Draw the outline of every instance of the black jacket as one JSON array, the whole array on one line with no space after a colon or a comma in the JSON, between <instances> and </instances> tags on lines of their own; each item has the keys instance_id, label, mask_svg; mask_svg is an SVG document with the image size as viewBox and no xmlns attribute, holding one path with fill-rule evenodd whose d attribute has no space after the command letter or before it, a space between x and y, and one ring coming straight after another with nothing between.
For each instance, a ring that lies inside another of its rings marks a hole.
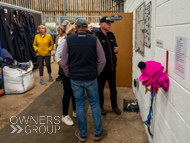
<instances>
[{"instance_id":1,"label":"black jacket","mask_svg":"<svg viewBox=\"0 0 190 143\"><path fill-rule=\"evenodd\" d=\"M100 28L99 31L94 34L98 37L98 38L100 42L101 43L105 53L106 59L106 64L104 70L115 70L117 61L116 53L115 55L114 51L114 47L117 47L117 44L116 39L113 33L112 32L108 32L106 37L106 35L104 35L104 34L101 30Z\"/></svg>"},{"instance_id":2,"label":"black jacket","mask_svg":"<svg viewBox=\"0 0 190 143\"><path fill-rule=\"evenodd\" d=\"M86 30L86 33L93 34L93 32L91 32L88 30Z\"/></svg>"}]
</instances>

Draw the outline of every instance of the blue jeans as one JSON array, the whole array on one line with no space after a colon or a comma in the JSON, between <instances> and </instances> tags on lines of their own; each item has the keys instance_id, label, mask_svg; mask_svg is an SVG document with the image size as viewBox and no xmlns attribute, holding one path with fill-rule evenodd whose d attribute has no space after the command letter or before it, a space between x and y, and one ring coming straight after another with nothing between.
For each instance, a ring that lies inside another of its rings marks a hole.
<instances>
[{"instance_id":1,"label":"blue jeans","mask_svg":"<svg viewBox=\"0 0 190 143\"><path fill-rule=\"evenodd\" d=\"M77 81L71 80L71 84L75 98L76 102L76 111L79 128L79 133L82 137L86 137L87 131L87 124L85 110L85 100L84 89L86 89L87 94L89 102L91 107L93 120L94 124L94 131L95 135L100 134L102 130L102 126L101 113L99 102L98 85L97 79L90 81Z\"/></svg>"}]
</instances>

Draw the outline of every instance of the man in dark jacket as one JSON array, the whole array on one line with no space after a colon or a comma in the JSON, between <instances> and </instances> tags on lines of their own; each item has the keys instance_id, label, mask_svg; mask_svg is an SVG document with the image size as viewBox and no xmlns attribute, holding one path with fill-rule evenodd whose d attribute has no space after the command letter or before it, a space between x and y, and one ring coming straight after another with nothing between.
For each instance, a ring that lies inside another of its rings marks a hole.
<instances>
[{"instance_id":1,"label":"man in dark jacket","mask_svg":"<svg viewBox=\"0 0 190 143\"><path fill-rule=\"evenodd\" d=\"M104 50L106 58L106 64L104 69L100 75L98 76L99 92L99 98L100 102L101 112L102 115L106 115L106 112L103 107L104 102L104 98L103 93L106 80L107 80L109 85L111 97L111 102L113 111L118 115L122 114L117 105L117 99L116 80L116 67L117 59L116 55L118 52L118 48L116 40L114 34L111 32L110 31L112 21L107 17L107 16L100 19L100 27L101 27L98 32L95 33L99 40Z\"/></svg>"},{"instance_id":2,"label":"man in dark jacket","mask_svg":"<svg viewBox=\"0 0 190 143\"><path fill-rule=\"evenodd\" d=\"M66 76L70 77L71 81L71 84L75 98L76 102L76 111L79 128L79 131L75 131L75 136L81 141L86 141L87 127L86 115L85 112L84 89L86 89L87 94L91 107L94 124L94 132L95 134L94 139L98 141L104 138L107 134L106 130L103 130L102 127L101 112L99 103L98 88L97 76L100 74L104 67L106 62L105 55L102 47L97 37L91 34L86 33L87 23L86 19L82 18L79 18L75 21L78 28L78 31L74 34L67 37L63 47L62 60L62 66Z\"/></svg>"}]
</instances>

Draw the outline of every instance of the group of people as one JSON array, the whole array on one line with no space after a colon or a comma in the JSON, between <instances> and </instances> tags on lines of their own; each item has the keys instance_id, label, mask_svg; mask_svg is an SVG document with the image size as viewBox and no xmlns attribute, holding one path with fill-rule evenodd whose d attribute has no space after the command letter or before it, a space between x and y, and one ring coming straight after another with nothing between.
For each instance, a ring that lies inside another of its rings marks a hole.
<instances>
[{"instance_id":1,"label":"group of people","mask_svg":"<svg viewBox=\"0 0 190 143\"><path fill-rule=\"evenodd\" d=\"M116 67L117 59L116 55L118 52L118 47L115 36L110 30L112 21L107 16L100 19L100 30L94 33L88 30L88 24L86 18L77 18L74 23L70 23L69 21L65 20L62 25L57 28L58 34L55 44L56 48L55 60L59 66L59 72L60 78L63 82L64 94L62 102L63 106L63 110L62 121L67 125L73 125L74 123L70 116L68 115L68 111L70 99L72 96L73 111L72 116L77 118L79 129L75 132L75 136L81 141L86 141L87 128L87 124L85 110L85 89L91 107L93 120L94 124L94 139L98 141L102 139L107 136L107 131L104 129L102 129L102 123L101 114L106 116L106 112L103 107L104 103L104 96L103 92L104 90L105 82L108 81L110 92L111 103L113 111L119 116L121 112L117 105L116 75ZM43 77L43 73L44 59L45 61L49 76L49 81L54 81L51 75L50 56L54 44L50 34L46 34L46 27L42 25L38 26L39 33L35 37L33 46L35 51L38 58L40 78L40 84L44 84Z\"/></svg>"}]
</instances>

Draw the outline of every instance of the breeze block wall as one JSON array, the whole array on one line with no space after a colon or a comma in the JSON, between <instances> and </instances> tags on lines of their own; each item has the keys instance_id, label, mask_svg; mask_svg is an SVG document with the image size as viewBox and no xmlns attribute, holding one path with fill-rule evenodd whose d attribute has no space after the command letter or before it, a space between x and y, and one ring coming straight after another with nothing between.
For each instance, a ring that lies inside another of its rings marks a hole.
<instances>
[{"instance_id":1,"label":"breeze block wall","mask_svg":"<svg viewBox=\"0 0 190 143\"><path fill-rule=\"evenodd\" d=\"M145 47L144 56L133 50L133 79L139 77L141 73L138 67L138 63L141 61L145 61L152 60L159 62L166 68L166 51L169 51L168 74L170 81L170 85L169 90L170 91L166 92L161 88L158 93L154 99L153 112L153 117L150 130L153 134L153 140L149 135L147 130L147 133L150 143L190 143L190 77L190 0L126 0L124 7L124 12L133 12L133 49L135 48L135 11L144 1L147 5L150 1L152 2L151 37L151 48ZM176 36L185 37L187 38L186 60L185 73L185 78L180 77L174 72L175 62L175 54ZM141 81L138 88L135 88L132 84L134 93L139 102L140 109L140 113L144 122L147 118L148 112L150 111L146 109L150 106L150 91L145 95L145 87L143 87ZM156 40L163 40L163 48L157 47L156 44Z\"/></svg>"}]
</instances>

